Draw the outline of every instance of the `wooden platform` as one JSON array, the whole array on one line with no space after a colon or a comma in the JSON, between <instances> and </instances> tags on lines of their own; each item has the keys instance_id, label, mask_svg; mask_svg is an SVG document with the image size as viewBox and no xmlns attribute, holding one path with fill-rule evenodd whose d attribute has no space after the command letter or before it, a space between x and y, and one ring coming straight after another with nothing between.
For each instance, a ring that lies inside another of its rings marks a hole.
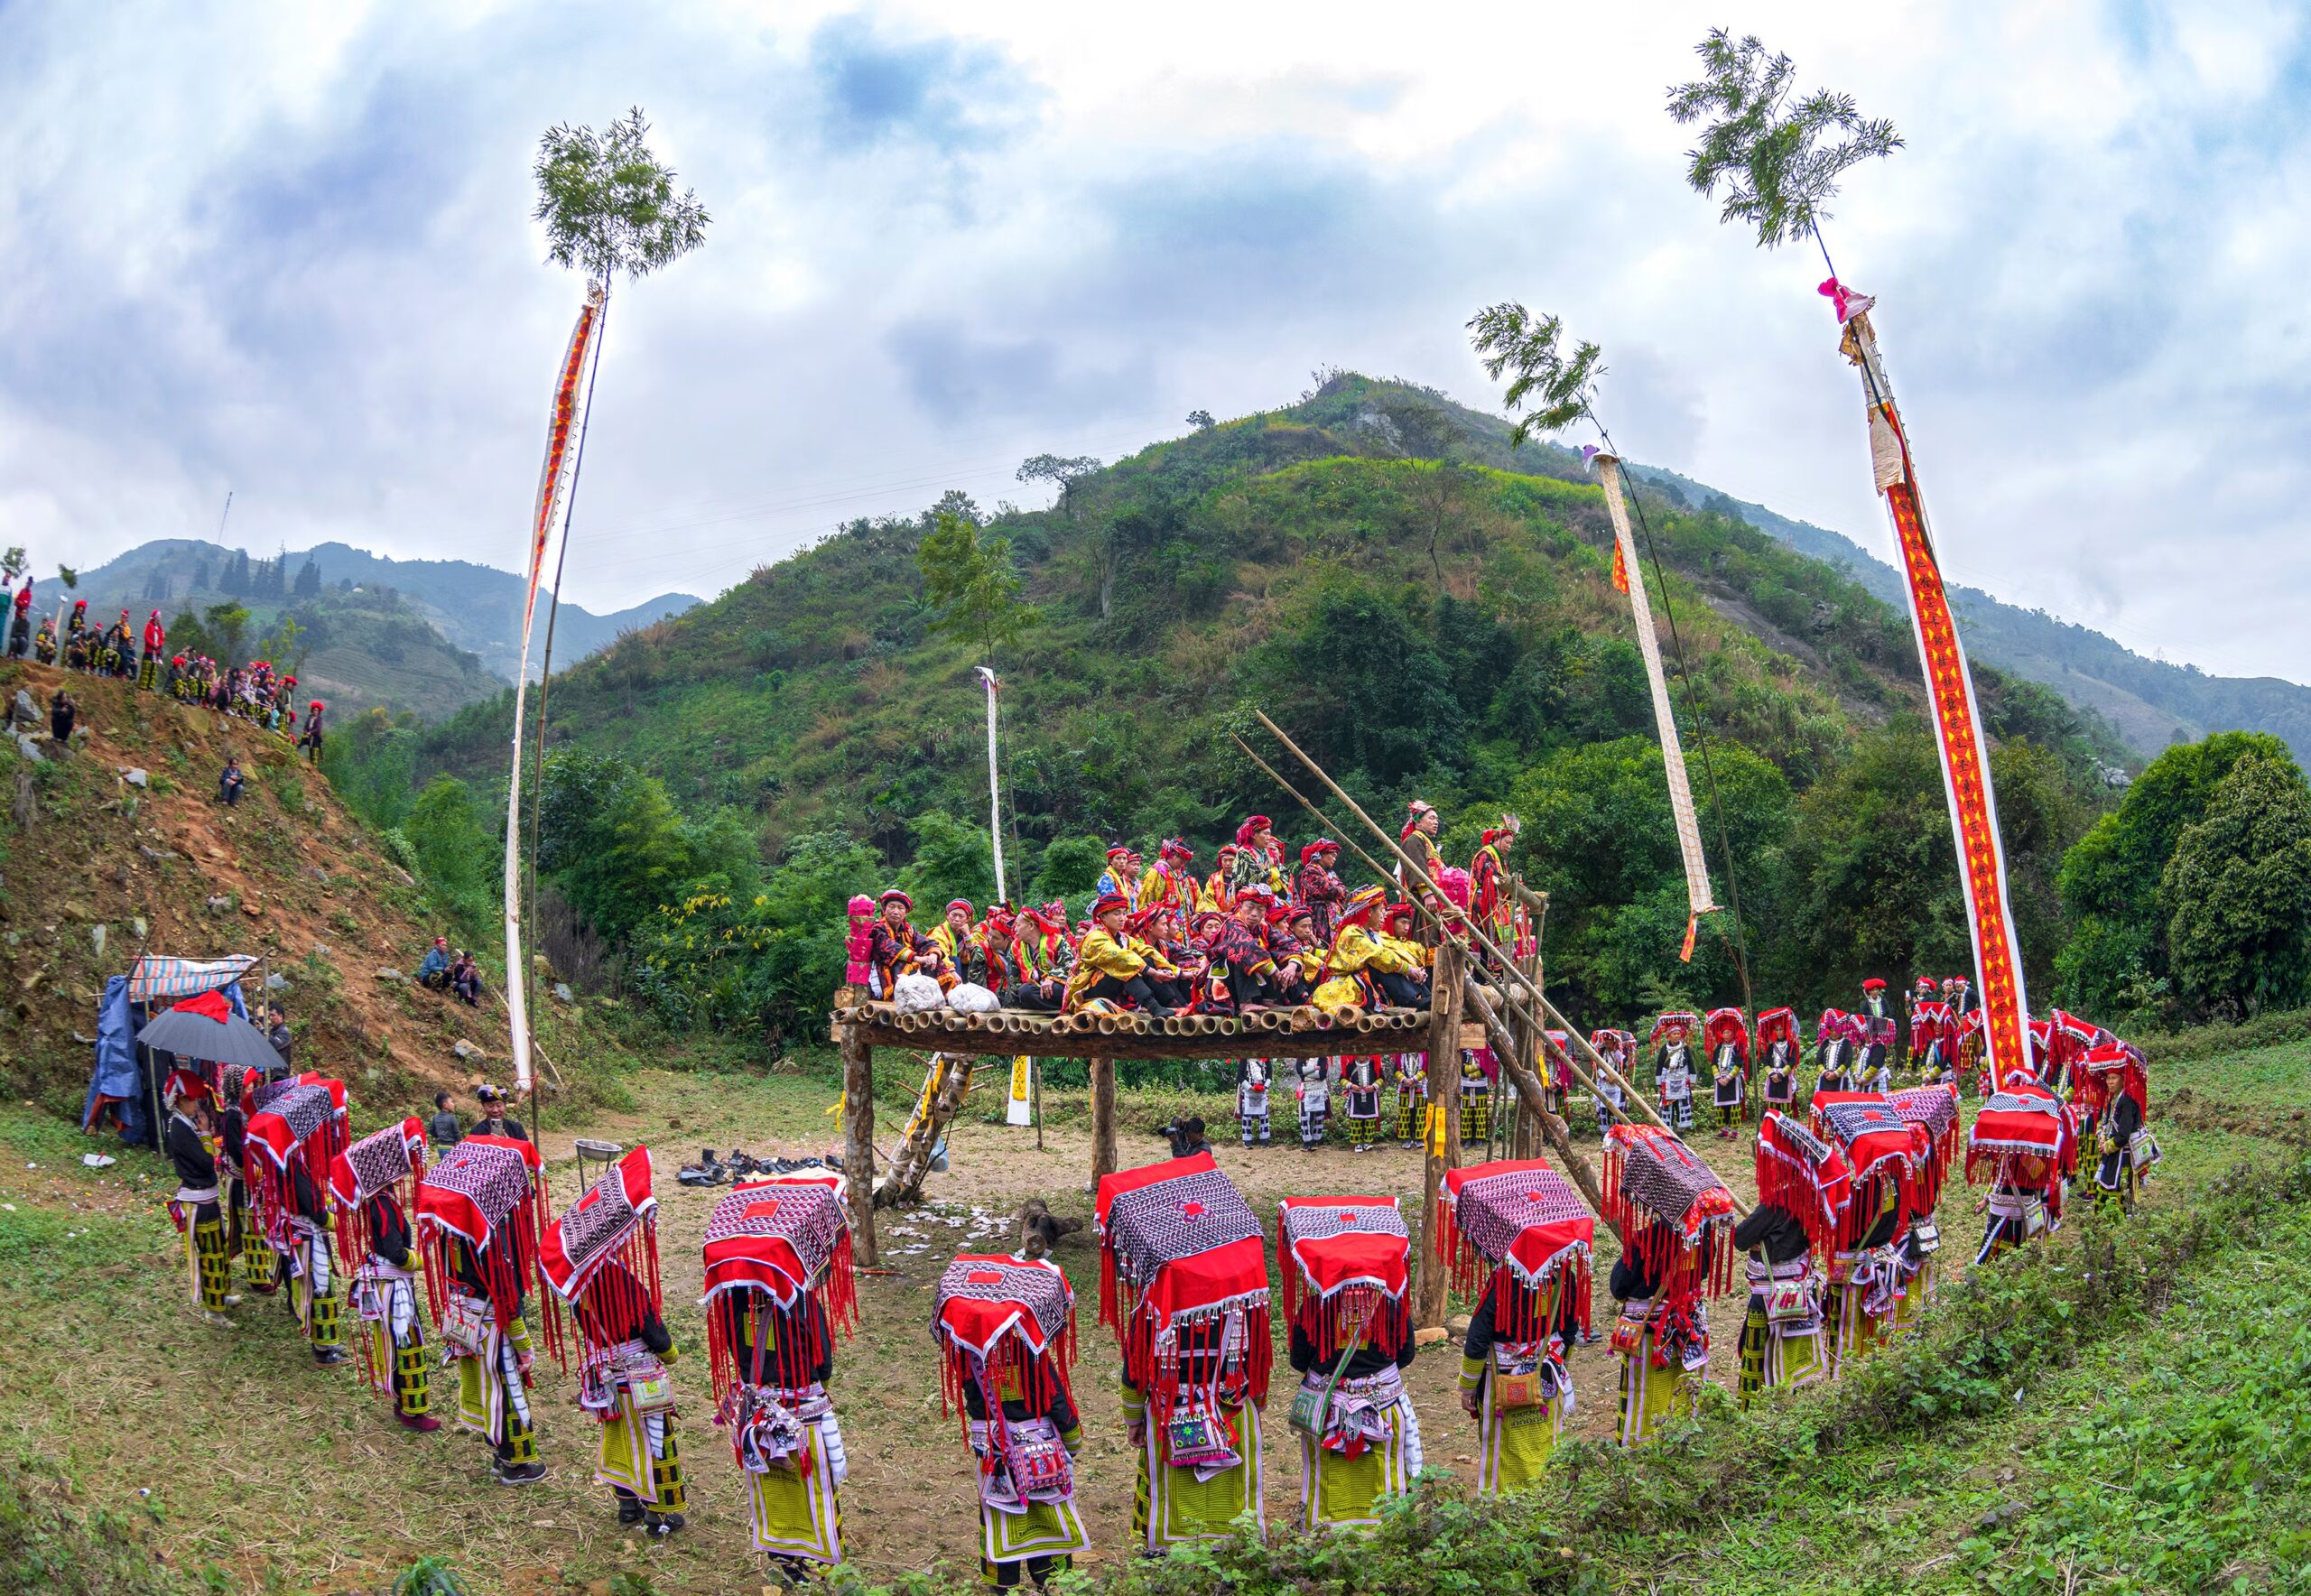
<instances>
[{"instance_id":1,"label":"wooden platform","mask_svg":"<svg viewBox=\"0 0 2311 1596\"><path fill-rule=\"evenodd\" d=\"M1324 1010L1310 1007L1265 1009L1248 1016L1183 1015L1160 1018L1135 1012L1054 1016L1016 1010L970 1016L948 1009L900 1015L889 1004L873 1003L840 1007L831 1015L834 1040L951 1054L1100 1059L1191 1059L1293 1058L1427 1049L1431 1020L1426 1013L1407 1009ZM1489 1044L1480 1025L1462 1025L1460 1044L1470 1050Z\"/></svg>"}]
</instances>

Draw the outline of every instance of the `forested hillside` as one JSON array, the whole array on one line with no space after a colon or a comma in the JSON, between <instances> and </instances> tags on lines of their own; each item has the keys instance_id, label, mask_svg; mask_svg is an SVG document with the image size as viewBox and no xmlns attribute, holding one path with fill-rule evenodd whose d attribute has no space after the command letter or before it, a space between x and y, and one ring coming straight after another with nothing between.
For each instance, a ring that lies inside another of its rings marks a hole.
<instances>
[{"instance_id":1,"label":"forested hillside","mask_svg":"<svg viewBox=\"0 0 2311 1596\"><path fill-rule=\"evenodd\" d=\"M1446 849L1461 857L1505 807L1527 822L1517 864L1553 893L1551 973L1592 1024L1668 999L1740 999L1736 946L1745 944L1754 1001L1808 1004L1846 995L1864 974L1950 973L1967 960L1951 846L1907 621L1852 580L1737 519L1647 494L1647 511L1691 676L1686 730L1722 898L1739 891L1743 922L1722 914L1689 968L1675 959L1685 914L1650 710L1624 598L1612 589L1602 501L1572 455L1546 446L1508 455L1506 426L1422 390L1341 373L1292 407L1204 428L1099 470L1046 461L1072 479L1053 510L996 516L977 543L1020 588L994 656L1004 679L1007 853L1012 893L1088 888L1104 840L1188 836L1204 859L1248 810L1278 814L1295 840L1313 826L1230 739L1265 708L1380 815L1425 796L1451 817ZM700 933L766 953L743 973L719 958L697 1012L738 1023L794 1024L840 972L831 926L844 894L889 873L939 895L989 895L979 645L953 608L931 601L917 552L935 517L859 523L682 617L626 637L553 685L546 845L580 913L645 969L678 968ZM2108 803L2117 739L2042 688L1981 672L2027 956L2049 974L2060 932L2054 878L2064 851ZM357 789L373 756L391 793L443 770L483 786L501 782L506 704L477 704L435 729L357 728L339 781ZM767 877L734 881L732 836L756 838ZM611 891L603 856L661 838ZM731 904L682 911L699 876L722 879ZM661 947L648 903L672 904L684 933Z\"/></svg>"}]
</instances>

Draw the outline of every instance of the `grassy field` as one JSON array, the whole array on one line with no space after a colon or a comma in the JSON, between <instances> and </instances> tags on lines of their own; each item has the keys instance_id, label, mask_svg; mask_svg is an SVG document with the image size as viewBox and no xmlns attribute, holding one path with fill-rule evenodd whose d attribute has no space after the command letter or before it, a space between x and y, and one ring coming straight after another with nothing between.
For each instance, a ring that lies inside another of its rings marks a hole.
<instances>
[{"instance_id":1,"label":"grassy field","mask_svg":"<svg viewBox=\"0 0 2311 1596\"><path fill-rule=\"evenodd\" d=\"M1926 1336L1838 1386L1763 1414L1732 1414L1733 1322L1720 1312L1712 1374L1720 1396L1680 1442L1630 1459L1607 1444L1570 1449L1555 1483L1507 1512L1475 1510L1443 1484L1353 1554L1283 1536L1281 1549L1141 1565L1126 1550L1132 1464L1115 1410L1113 1341L1096 1328L1095 1252L1083 1236L1059 1255L1082 1293L1085 1508L1103 1578L1137 1589L1453 1590L1451 1567L1514 1574L1527 1589L1945 1591L2293 1589L2311 1576L2311 1222L2301 1203L2311 1070L2297 1045L2161 1065L2153 1115L2168 1158L2134 1224L2110 1230L2078 1217L2047 1248L1951 1292ZM695 1395L682 1420L693 1504L687 1533L654 1548L616 1528L606 1491L589 1482L591 1430L558 1375L538 1387L550 1482L519 1493L491 1485L475 1437L404 1435L345 1372L313 1367L283 1306L249 1298L230 1332L204 1327L185 1301L177 1241L159 1205L173 1183L144 1155L94 1172L72 1128L21 1103L0 1110L0 1590L375 1592L420 1554L445 1555L474 1592L718 1592L756 1589L732 1463L704 1414L697 1242L713 1194L673 1188L671 1169L706 1143L762 1154L826 1152L839 1140L832 1080L820 1075L637 1072L611 1100L636 1107L545 1132L560 1201L575 1195L568 1143L579 1130L660 1149L670 1317ZM991 1081L968 1109L924 1209L883 1219L884 1272L862 1279L862 1331L840 1349L834 1385L853 1459L845 1526L862 1580L886 1585L970 1578L971 1494L955 1422L941 1415L926 1330L931 1285L953 1251L1007 1247L1012 1212L1029 1195L1087 1215L1088 1136L1079 1091L1050 1093L1044 1143L998 1124ZM1286 1192L1417 1191L1415 1155L1277 1146L1247 1155L1220 1138L1221 1162L1267 1219ZM1450 1395L1453 1359L1429 1354L1411 1372L1432 1465L1471 1481L1470 1433ZM1149 1128L1185 1107L1230 1133L1224 1099L1155 1090L1123 1096L1125 1163L1161 1151ZM1576 1435L1594 1442L1612 1419L1612 1369L1601 1345L1575 1352ZM1942 1205L1946 1276L1972 1250L1975 1193L1955 1183ZM1270 1526L1289 1522L1299 1476L1272 1424L1267 1460ZM1739 1191L1749 1187L1746 1155L1703 1134L1696 1144ZM889 1146L899 1119L886 1103L878 1139Z\"/></svg>"}]
</instances>

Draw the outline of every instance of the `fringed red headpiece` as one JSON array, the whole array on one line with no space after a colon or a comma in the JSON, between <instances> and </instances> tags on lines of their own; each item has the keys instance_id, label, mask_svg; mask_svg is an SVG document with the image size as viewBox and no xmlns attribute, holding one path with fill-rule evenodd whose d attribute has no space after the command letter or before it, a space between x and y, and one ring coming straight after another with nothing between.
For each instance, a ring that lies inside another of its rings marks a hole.
<instances>
[{"instance_id":1,"label":"fringed red headpiece","mask_svg":"<svg viewBox=\"0 0 2311 1596\"><path fill-rule=\"evenodd\" d=\"M1572 1320L1585 1332L1590 1327L1594 1222L1574 1188L1543 1160L1499 1161L1446 1172L1435 1250L1448 1267L1452 1287L1475 1306L1491 1299L1496 1333L1503 1341L1522 1343L1540 1341L1565 1320L1564 1293L1572 1292ZM1560 1286L1554 1305L1545 1297L1553 1281Z\"/></svg>"},{"instance_id":2,"label":"fringed red headpiece","mask_svg":"<svg viewBox=\"0 0 2311 1596\"><path fill-rule=\"evenodd\" d=\"M1279 1204L1277 1261L1286 1317L1312 1344L1319 1359L1329 1364L1350 1346L1368 1343L1392 1358L1401 1351L1409 1336L1409 1238L1397 1198L1351 1197L1285 1197Z\"/></svg>"},{"instance_id":3,"label":"fringed red headpiece","mask_svg":"<svg viewBox=\"0 0 2311 1596\"><path fill-rule=\"evenodd\" d=\"M1179 1402L1216 1399L1225 1391L1265 1405L1271 1363L1267 1255L1261 1229L1250 1209L1207 1153L1105 1177L1094 1202L1101 1248L1101 1321L1117 1328L1127 1378L1146 1396L1155 1423L1165 1423Z\"/></svg>"},{"instance_id":4,"label":"fringed red headpiece","mask_svg":"<svg viewBox=\"0 0 2311 1596\"><path fill-rule=\"evenodd\" d=\"M1842 1150L1787 1115L1773 1110L1766 1115L1758 1133L1755 1170L1759 1204L1779 1207L1800 1220L1811 1246L1824 1253L1833 1247L1841 1221L1852 1196L1851 1173Z\"/></svg>"},{"instance_id":5,"label":"fringed red headpiece","mask_svg":"<svg viewBox=\"0 0 2311 1596\"><path fill-rule=\"evenodd\" d=\"M2070 1114L2052 1092L2028 1083L2015 1082L1990 1096L1967 1129L1965 1178L1971 1185L1987 1179L2015 1190L2038 1192L2058 1216L2063 1178L2075 1172L2077 1158L2076 1137Z\"/></svg>"},{"instance_id":6,"label":"fringed red headpiece","mask_svg":"<svg viewBox=\"0 0 2311 1596\"><path fill-rule=\"evenodd\" d=\"M794 1312L807 1296L820 1303L826 1324L847 1335L857 1326L858 1310L849 1225L841 1177L831 1173L762 1181L738 1186L718 1201L710 1217L703 1246L710 1366L719 1408L742 1382L801 1388L825 1350L816 1315ZM756 1366L741 1369L731 1320L741 1313L750 1319ZM775 1334L782 1322L800 1333Z\"/></svg>"},{"instance_id":7,"label":"fringed red headpiece","mask_svg":"<svg viewBox=\"0 0 2311 1596\"><path fill-rule=\"evenodd\" d=\"M1073 1290L1058 1267L1047 1260L1000 1255L960 1255L942 1275L934 1299L932 1334L940 1350L942 1409L961 1418L968 1437L969 1423L964 1390L975 1385L980 1391L992 1443L978 1461L983 1473L1001 1468L1007 1443L1007 1398L1021 1400L1034 1417L1047 1413L1056 1394L1064 1393L1072 1406L1072 1375L1079 1342Z\"/></svg>"},{"instance_id":8,"label":"fringed red headpiece","mask_svg":"<svg viewBox=\"0 0 2311 1596\"><path fill-rule=\"evenodd\" d=\"M544 1215L552 1210L544 1162L533 1143L512 1137L470 1135L443 1155L426 1174L417 1192L418 1229L431 1304L438 1320L463 1262L483 1286L498 1329L509 1328L524 1298L539 1296L536 1331L555 1361L566 1368L568 1351L555 1300L539 1292L538 1259L544 1241Z\"/></svg>"},{"instance_id":9,"label":"fringed red headpiece","mask_svg":"<svg viewBox=\"0 0 2311 1596\"><path fill-rule=\"evenodd\" d=\"M1926 1131L1927 1146L1918 1180L1921 1211L1930 1214L1938 1203L1959 1147L1960 1127L1956 1090L1952 1086L1936 1084L1898 1090L1889 1095L1889 1100L1902 1119Z\"/></svg>"},{"instance_id":10,"label":"fringed red headpiece","mask_svg":"<svg viewBox=\"0 0 2311 1596\"><path fill-rule=\"evenodd\" d=\"M1903 1118L1885 1096L1875 1093L1817 1093L1811 1108L1814 1132L1840 1148L1850 1174L1852 1196L1841 1219L1835 1243L1842 1251L1860 1248L1879 1215L1880 1206L1871 1194L1889 1184L1896 1203L1898 1233L1923 1211L1918 1175L1932 1155L1930 1133Z\"/></svg>"},{"instance_id":11,"label":"fringed red headpiece","mask_svg":"<svg viewBox=\"0 0 2311 1596\"><path fill-rule=\"evenodd\" d=\"M311 1073L296 1082L274 1088L258 1106L253 1087L244 1088L249 1113L245 1130L244 1174L260 1196L269 1239L282 1251L290 1249L289 1218L293 1210L294 1169L302 1168L316 1198L326 1204L332 1163L348 1146L344 1083Z\"/></svg>"},{"instance_id":12,"label":"fringed red headpiece","mask_svg":"<svg viewBox=\"0 0 2311 1596\"><path fill-rule=\"evenodd\" d=\"M1696 1297L1722 1295L1730 1287L1733 1250L1730 1238L1734 1214L1732 1195L1721 1180L1675 1136L1657 1127L1623 1121L1612 1126L1602 1158L1605 1216L1620 1234L1624 1253L1672 1304L1688 1304Z\"/></svg>"},{"instance_id":13,"label":"fringed red headpiece","mask_svg":"<svg viewBox=\"0 0 2311 1596\"><path fill-rule=\"evenodd\" d=\"M539 1269L554 1294L571 1307L576 1327L582 1368L606 1374L620 1344L640 1339L650 1321L664 1322L657 1237L658 1207L654 1198L652 1159L646 1146L637 1146L617 1160L576 1202L545 1230ZM607 1407L595 1415L605 1423L616 1414Z\"/></svg>"}]
</instances>

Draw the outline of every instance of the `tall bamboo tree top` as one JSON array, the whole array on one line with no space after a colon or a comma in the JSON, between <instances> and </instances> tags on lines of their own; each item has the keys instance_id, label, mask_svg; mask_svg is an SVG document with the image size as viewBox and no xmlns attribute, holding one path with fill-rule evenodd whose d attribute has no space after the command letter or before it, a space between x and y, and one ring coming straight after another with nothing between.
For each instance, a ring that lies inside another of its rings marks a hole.
<instances>
[{"instance_id":1,"label":"tall bamboo tree top","mask_svg":"<svg viewBox=\"0 0 2311 1596\"><path fill-rule=\"evenodd\" d=\"M1695 50L1703 64L1703 77L1668 90L1668 111L1679 125L1705 123L1699 144L1688 155L1688 181L1695 190L1712 197L1724 186L1721 221L1755 224L1760 246L1768 247L1817 234L1841 173L1863 161L1889 154L1904 144L1889 120L1863 118L1852 95L1819 89L1792 103L1794 64L1786 53L1768 54L1758 36L1745 35L1737 44L1722 28L1712 30Z\"/></svg>"},{"instance_id":2,"label":"tall bamboo tree top","mask_svg":"<svg viewBox=\"0 0 2311 1596\"><path fill-rule=\"evenodd\" d=\"M1511 433L1510 449L1521 448L1534 432L1558 431L1589 412L1590 389L1605 373L1598 344L1580 341L1569 359L1560 352L1561 319L1554 314L1536 317L1520 303L1506 301L1481 311L1466 324L1490 377L1498 380L1506 370L1515 373L1503 398L1506 408L1514 413L1538 390L1541 402L1519 419Z\"/></svg>"},{"instance_id":3,"label":"tall bamboo tree top","mask_svg":"<svg viewBox=\"0 0 2311 1596\"><path fill-rule=\"evenodd\" d=\"M550 261L582 270L590 280L608 287L618 273L636 278L656 271L701 246L710 217L691 189L674 192L675 171L655 159L646 142L650 125L638 106L600 134L589 126L555 125L542 137L534 169L539 190L533 218L547 224Z\"/></svg>"}]
</instances>

